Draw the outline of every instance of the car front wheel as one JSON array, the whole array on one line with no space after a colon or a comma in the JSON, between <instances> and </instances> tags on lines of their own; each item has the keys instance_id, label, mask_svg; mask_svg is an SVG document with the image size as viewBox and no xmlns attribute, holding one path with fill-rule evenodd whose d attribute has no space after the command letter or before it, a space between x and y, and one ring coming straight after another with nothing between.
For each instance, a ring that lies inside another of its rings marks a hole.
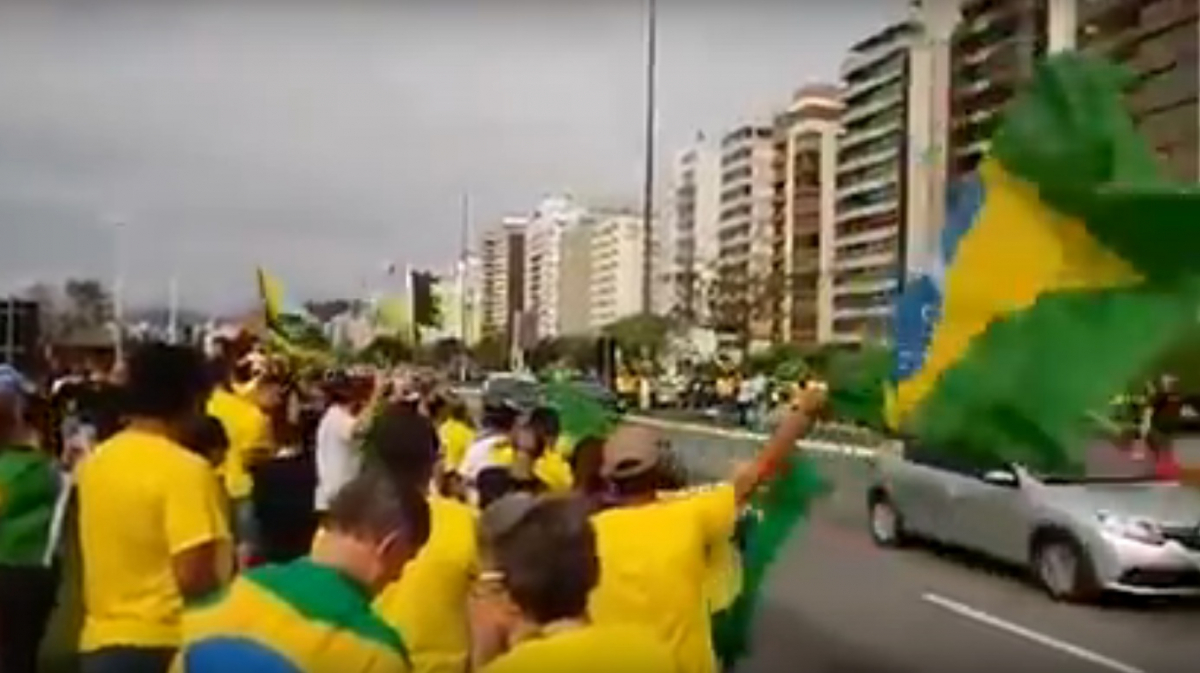
<instances>
[{"instance_id":1,"label":"car front wheel","mask_svg":"<svg viewBox=\"0 0 1200 673\"><path fill-rule=\"evenodd\" d=\"M898 547L903 545L906 539L901 515L886 496L880 495L871 499L869 510L869 527L871 537L875 544L882 547Z\"/></svg>"},{"instance_id":2,"label":"car front wheel","mask_svg":"<svg viewBox=\"0 0 1200 673\"><path fill-rule=\"evenodd\" d=\"M1041 540L1034 545L1032 557L1032 569L1038 582L1052 599L1060 601L1075 602L1088 602L1096 599L1100 593L1090 559L1080 545L1072 539L1064 536L1055 536Z\"/></svg>"}]
</instances>

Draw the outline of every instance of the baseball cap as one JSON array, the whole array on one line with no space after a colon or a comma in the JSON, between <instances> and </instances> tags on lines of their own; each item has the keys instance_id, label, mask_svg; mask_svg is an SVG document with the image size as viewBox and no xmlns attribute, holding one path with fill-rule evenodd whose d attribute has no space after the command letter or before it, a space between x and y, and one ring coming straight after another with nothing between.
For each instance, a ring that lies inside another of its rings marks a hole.
<instances>
[{"instance_id":1,"label":"baseball cap","mask_svg":"<svg viewBox=\"0 0 1200 673\"><path fill-rule=\"evenodd\" d=\"M625 479L641 475L655 468L661 460L664 441L659 433L648 427L642 426L626 425L619 428L609 437L604 446L601 476L608 479Z\"/></svg>"}]
</instances>

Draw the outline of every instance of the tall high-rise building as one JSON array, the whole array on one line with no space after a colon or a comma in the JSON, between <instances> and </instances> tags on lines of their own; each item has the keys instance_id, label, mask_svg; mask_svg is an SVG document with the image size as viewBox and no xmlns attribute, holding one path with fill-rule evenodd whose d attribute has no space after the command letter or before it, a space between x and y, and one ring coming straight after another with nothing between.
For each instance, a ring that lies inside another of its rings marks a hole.
<instances>
[{"instance_id":1,"label":"tall high-rise building","mask_svg":"<svg viewBox=\"0 0 1200 673\"><path fill-rule=\"evenodd\" d=\"M715 322L723 332L735 334L742 347L754 348L770 342L773 306L766 289L771 280L774 190L773 169L774 155L773 126L760 124L747 124L725 135L721 142L717 285Z\"/></svg>"},{"instance_id":2,"label":"tall high-rise building","mask_svg":"<svg viewBox=\"0 0 1200 673\"><path fill-rule=\"evenodd\" d=\"M842 134L838 141L837 202L831 272L831 313L830 340L837 342L853 342L886 336L903 266L905 166L908 95L908 61L916 29L912 22L902 22L885 28L853 46L842 67Z\"/></svg>"},{"instance_id":3,"label":"tall high-rise building","mask_svg":"<svg viewBox=\"0 0 1200 673\"><path fill-rule=\"evenodd\" d=\"M571 266L564 263L564 236L567 231L585 225L586 210L567 197L553 197L543 201L533 215L527 229L525 257L526 276L525 291L525 306L532 313L536 334L526 336L535 339L546 339L587 329L586 312L573 313L569 311L564 314L561 307L572 298L563 294L563 288L581 284L586 287L587 267Z\"/></svg>"},{"instance_id":4,"label":"tall high-rise building","mask_svg":"<svg viewBox=\"0 0 1200 673\"><path fill-rule=\"evenodd\" d=\"M1078 37L1081 48L1104 54L1127 67L1137 75L1128 92L1128 104L1142 134L1150 141L1168 170L1179 180L1200 180L1200 67L1200 4L1195 0L1105 0L1101 2L1081 2L1078 8Z\"/></svg>"},{"instance_id":5,"label":"tall high-rise building","mask_svg":"<svg viewBox=\"0 0 1200 673\"><path fill-rule=\"evenodd\" d=\"M1051 52L1075 47L1074 25L1078 0L963 0L960 9L960 20L951 45L952 76L950 114L950 179L972 172L986 150L1003 112L1014 95L1030 77L1037 62ZM1098 4L1111 4L1112 0L1103 0Z\"/></svg>"},{"instance_id":6,"label":"tall high-rise building","mask_svg":"<svg viewBox=\"0 0 1200 673\"><path fill-rule=\"evenodd\" d=\"M643 226L641 214L612 212L597 214L588 234L590 235L590 287L587 293L590 327L596 331L621 319L641 313L641 289L644 270ZM580 303L581 295L573 295L573 301Z\"/></svg>"},{"instance_id":7,"label":"tall high-rise building","mask_svg":"<svg viewBox=\"0 0 1200 673\"><path fill-rule=\"evenodd\" d=\"M511 346L519 328L522 313L525 309L525 283L526 231L529 221L527 217L505 217L501 223L483 232L479 250L480 278L480 308L481 336L495 336L501 338Z\"/></svg>"},{"instance_id":8,"label":"tall high-rise building","mask_svg":"<svg viewBox=\"0 0 1200 673\"><path fill-rule=\"evenodd\" d=\"M676 156L671 173L669 205L664 219L666 251L663 257L669 276L669 298L667 312L690 324L707 324L711 318L711 296L716 277L716 263L718 256L718 227L720 211L721 157L719 147L701 134L692 145Z\"/></svg>"},{"instance_id":9,"label":"tall high-rise building","mask_svg":"<svg viewBox=\"0 0 1200 673\"><path fill-rule=\"evenodd\" d=\"M819 343L831 339L832 286L826 273L832 262L836 200L837 142L842 106L839 89L831 85L813 85L797 90L788 109L777 117L775 124L774 217L772 275L777 281L773 298L776 302L773 330L776 340L795 343Z\"/></svg>"}]
</instances>

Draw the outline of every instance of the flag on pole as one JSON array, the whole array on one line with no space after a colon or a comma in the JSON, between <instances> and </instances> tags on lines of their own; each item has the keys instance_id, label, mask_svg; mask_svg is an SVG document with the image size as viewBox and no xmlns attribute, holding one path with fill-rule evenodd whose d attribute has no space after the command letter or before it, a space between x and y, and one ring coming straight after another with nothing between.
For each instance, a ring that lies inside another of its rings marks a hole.
<instances>
[{"instance_id":1,"label":"flag on pole","mask_svg":"<svg viewBox=\"0 0 1200 673\"><path fill-rule=\"evenodd\" d=\"M276 277L260 267L257 271L258 284L265 322L270 336L270 342L286 351L295 354L327 354L331 352L331 346L323 325L318 319L288 296L281 282Z\"/></svg>"}]
</instances>

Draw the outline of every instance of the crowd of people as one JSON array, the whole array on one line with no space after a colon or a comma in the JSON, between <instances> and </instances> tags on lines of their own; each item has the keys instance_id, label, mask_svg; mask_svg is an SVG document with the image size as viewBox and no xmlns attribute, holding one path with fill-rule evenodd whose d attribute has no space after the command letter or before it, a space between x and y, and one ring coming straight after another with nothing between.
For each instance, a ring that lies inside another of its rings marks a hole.
<instances>
[{"instance_id":1,"label":"crowd of people","mask_svg":"<svg viewBox=\"0 0 1200 673\"><path fill-rule=\"evenodd\" d=\"M751 496L797 444L824 402L820 388L802 389L760 456L719 483L689 488L672 466L664 440L648 427L626 424L606 437L564 437L556 411L548 407L523 408L511 400L484 398L478 424L461 399L431 376L393 371L306 373L254 357L245 340L230 339L208 356L188 347L146 343L130 353L108 385L103 423L76 405L44 421L54 403L14 369L0 369L0 672L38 671L38 649L55 605L64 532L78 545L83 616L77 646L81 673L417 671L421 673L595 671L712 673L720 668L710 632L711 614L729 605L736 581L735 529Z\"/></svg>"}]
</instances>

